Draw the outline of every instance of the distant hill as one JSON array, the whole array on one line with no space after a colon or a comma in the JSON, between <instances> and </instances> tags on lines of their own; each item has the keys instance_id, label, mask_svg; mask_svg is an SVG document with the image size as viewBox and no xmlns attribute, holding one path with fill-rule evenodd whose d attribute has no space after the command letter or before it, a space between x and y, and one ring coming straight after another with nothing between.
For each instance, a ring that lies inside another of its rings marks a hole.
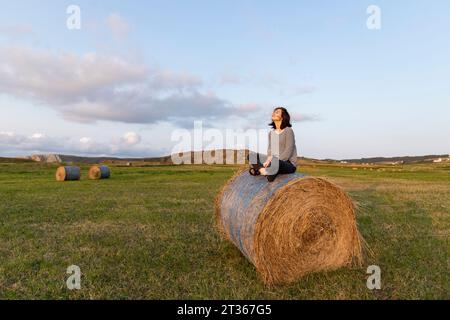
<instances>
[{"instance_id":1,"label":"distant hill","mask_svg":"<svg viewBox=\"0 0 450 320\"><path fill-rule=\"evenodd\" d=\"M105 157L84 157L68 155L58 155L61 163L80 163L91 164L100 163L123 164L140 164L144 163L159 164L173 164L172 157L171 155L160 157L129 158ZM197 159L205 159L210 154L213 158L219 150L213 150L209 151L187 152L177 156L183 159L185 163L190 161L192 164L196 163ZM249 150L227 150L222 150L223 158L223 163L226 163L227 154L233 159L237 159L239 154L248 155ZM178 157L174 154L174 158Z\"/></svg>"},{"instance_id":2,"label":"distant hill","mask_svg":"<svg viewBox=\"0 0 450 320\"><path fill-rule=\"evenodd\" d=\"M392 157L387 158L383 157L376 157L370 158L354 159L342 160L351 163L363 163L384 164L401 163L405 164L416 163L432 162L439 159L445 160L450 158L448 154L446 155L436 155L414 156Z\"/></svg>"},{"instance_id":3,"label":"distant hill","mask_svg":"<svg viewBox=\"0 0 450 320\"><path fill-rule=\"evenodd\" d=\"M122 165L161 164L173 164L172 160L172 156L155 157L133 158L103 157L88 157L69 155L48 154L46 155L33 155L24 159L17 159L17 161L34 161L48 163L72 163L89 164L106 163ZM438 162L440 158L443 161L450 161L449 155L427 155L425 156L381 157L354 159L337 160L333 159L321 159L323 160L301 157L297 158L303 162L321 163L323 164L330 163L368 164L404 164L417 163ZM222 159L224 164L229 163L241 163L251 151L247 150L238 150L225 149L221 150L191 151L178 156L181 160L181 155L185 163L198 163L198 159L205 159L209 156L214 158L218 152L222 152ZM3 159L13 159L11 158L0 158L0 162L8 161Z\"/></svg>"},{"instance_id":4,"label":"distant hill","mask_svg":"<svg viewBox=\"0 0 450 320\"><path fill-rule=\"evenodd\" d=\"M33 160L26 158L14 158L0 157L0 163L18 163L33 162Z\"/></svg>"},{"instance_id":5,"label":"distant hill","mask_svg":"<svg viewBox=\"0 0 450 320\"><path fill-rule=\"evenodd\" d=\"M171 164L170 156L160 157L138 158L128 158L106 157L85 157L69 155L59 155L60 161L62 163L83 163L88 164L107 163L111 163L122 164L137 162L145 162L167 164Z\"/></svg>"},{"instance_id":6,"label":"distant hill","mask_svg":"<svg viewBox=\"0 0 450 320\"><path fill-rule=\"evenodd\" d=\"M147 163L156 164L173 164L172 160L172 156L155 157L133 158L105 157L89 157L69 155L48 154L46 155L34 155L27 157L30 161L49 163L74 163L87 164L106 163L127 165ZM215 157L218 152L222 152L223 163L225 164L228 156L232 163L241 156L243 160L249 154L249 150L238 150L224 149L222 150L212 150L193 152L193 151L178 155L174 155L173 159L177 157L184 161L185 163L190 161L191 164L197 163L198 159L205 159L209 157Z\"/></svg>"}]
</instances>

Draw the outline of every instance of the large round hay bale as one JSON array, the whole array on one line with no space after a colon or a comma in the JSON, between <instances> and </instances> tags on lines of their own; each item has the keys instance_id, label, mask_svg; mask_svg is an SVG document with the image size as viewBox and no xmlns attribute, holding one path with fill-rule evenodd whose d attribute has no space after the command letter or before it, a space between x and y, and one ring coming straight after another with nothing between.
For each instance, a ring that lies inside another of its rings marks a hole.
<instances>
[{"instance_id":1,"label":"large round hay bale","mask_svg":"<svg viewBox=\"0 0 450 320\"><path fill-rule=\"evenodd\" d=\"M89 179L93 180L106 179L110 177L110 168L107 166L101 165L103 166L92 166L89 171L88 174Z\"/></svg>"},{"instance_id":2,"label":"large round hay bale","mask_svg":"<svg viewBox=\"0 0 450 320\"><path fill-rule=\"evenodd\" d=\"M256 268L265 283L272 284L293 282L308 273L335 269L354 263L361 263L362 257L361 239L356 225L354 205L352 201L341 188L324 179L299 174L279 175L274 182L269 183L266 178L261 176L255 177L250 175L247 170L240 170L223 188L217 197L215 205L216 215L216 224L221 234L238 248Z\"/></svg>"},{"instance_id":3,"label":"large round hay bale","mask_svg":"<svg viewBox=\"0 0 450 320\"><path fill-rule=\"evenodd\" d=\"M56 180L59 181L69 181L80 180L81 175L81 171L79 167L73 166L59 166L56 172Z\"/></svg>"}]
</instances>

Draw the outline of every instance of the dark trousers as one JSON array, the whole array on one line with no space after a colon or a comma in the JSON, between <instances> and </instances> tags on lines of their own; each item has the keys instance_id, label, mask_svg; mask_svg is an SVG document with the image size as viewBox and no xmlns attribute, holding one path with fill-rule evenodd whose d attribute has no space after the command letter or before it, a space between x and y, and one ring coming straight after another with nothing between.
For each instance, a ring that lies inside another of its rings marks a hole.
<instances>
[{"instance_id":1,"label":"dark trousers","mask_svg":"<svg viewBox=\"0 0 450 320\"><path fill-rule=\"evenodd\" d=\"M268 168L267 167L267 171L270 175L285 174L291 174L296 172L296 168L289 160L285 161L284 160L280 160L276 157L273 157L272 161ZM268 158L267 157L260 154L256 154L256 163L257 165L262 167L263 165L263 161ZM254 158L250 157L249 160L251 164L254 164ZM272 165L278 161L278 168L276 168L276 165Z\"/></svg>"}]
</instances>

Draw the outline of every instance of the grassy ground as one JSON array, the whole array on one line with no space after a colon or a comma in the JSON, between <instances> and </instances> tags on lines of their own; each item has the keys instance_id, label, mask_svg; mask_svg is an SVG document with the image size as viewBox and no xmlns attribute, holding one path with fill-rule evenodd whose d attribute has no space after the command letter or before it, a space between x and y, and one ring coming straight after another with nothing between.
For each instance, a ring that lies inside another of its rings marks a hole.
<instances>
[{"instance_id":1,"label":"grassy ground","mask_svg":"<svg viewBox=\"0 0 450 320\"><path fill-rule=\"evenodd\" d=\"M363 268L342 269L337 271L310 275L291 285L268 288L260 282L254 269L233 245L220 239L213 228L213 200L218 190L233 173L234 167L224 166L159 166L140 168L113 168L112 179L95 182L84 180L77 182L58 183L54 181L55 167L36 164L12 164L0 163L0 298L143 299L362 299L449 299L450 169L448 165L410 166L374 170L348 167L303 167L301 171L326 178L341 185L359 204L357 217L360 230L373 252L367 259ZM373 264L380 265L382 272L382 290L371 291L366 288L366 267ZM81 291L69 291L66 287L66 268L73 264L78 265L83 273Z\"/></svg>"}]
</instances>

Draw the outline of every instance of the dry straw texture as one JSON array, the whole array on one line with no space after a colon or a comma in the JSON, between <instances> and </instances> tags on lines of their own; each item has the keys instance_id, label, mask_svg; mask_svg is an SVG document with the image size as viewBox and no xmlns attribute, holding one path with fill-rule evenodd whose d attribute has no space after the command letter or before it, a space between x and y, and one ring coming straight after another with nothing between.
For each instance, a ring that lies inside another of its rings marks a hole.
<instances>
[{"instance_id":1,"label":"dry straw texture","mask_svg":"<svg viewBox=\"0 0 450 320\"><path fill-rule=\"evenodd\" d=\"M236 245L245 256L253 263L266 284L276 284L293 282L308 273L331 270L354 263L362 264L362 253L361 238L356 225L354 204L341 188L324 179L305 176L301 174L279 175L274 182L268 183L265 177L253 177L243 167L230 179L217 196L215 206L217 228L222 235Z\"/></svg>"},{"instance_id":2,"label":"dry straw texture","mask_svg":"<svg viewBox=\"0 0 450 320\"><path fill-rule=\"evenodd\" d=\"M58 166L55 176L57 181L68 181L79 180L81 176L81 171L79 167L69 166L60 166L59 168Z\"/></svg>"},{"instance_id":3,"label":"dry straw texture","mask_svg":"<svg viewBox=\"0 0 450 320\"><path fill-rule=\"evenodd\" d=\"M108 166L92 166L89 170L88 174L88 178L92 180L106 179L110 177L110 170Z\"/></svg>"}]
</instances>

